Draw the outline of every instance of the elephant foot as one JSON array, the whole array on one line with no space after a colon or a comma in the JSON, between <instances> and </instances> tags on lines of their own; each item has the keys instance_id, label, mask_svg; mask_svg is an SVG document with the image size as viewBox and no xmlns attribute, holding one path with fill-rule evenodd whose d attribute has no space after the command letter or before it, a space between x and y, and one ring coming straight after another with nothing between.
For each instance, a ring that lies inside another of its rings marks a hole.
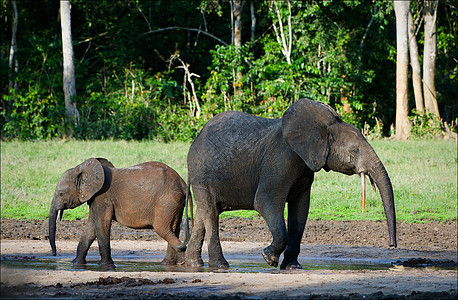
<instances>
[{"instance_id":1,"label":"elephant foot","mask_svg":"<svg viewBox=\"0 0 458 300\"><path fill-rule=\"evenodd\" d=\"M85 266L87 263L85 259L83 259L85 258L81 259L77 257L78 258L75 258L72 262L73 265L76 266Z\"/></svg>"},{"instance_id":2,"label":"elephant foot","mask_svg":"<svg viewBox=\"0 0 458 300\"><path fill-rule=\"evenodd\" d=\"M269 246L262 251L262 254L265 260L270 266L277 267L278 265L279 260L279 256L274 255L272 251L270 249L271 247Z\"/></svg>"},{"instance_id":3,"label":"elephant foot","mask_svg":"<svg viewBox=\"0 0 458 300\"><path fill-rule=\"evenodd\" d=\"M176 258L174 259L166 257L161 261L161 263L159 264L164 265L175 265L177 264L177 260Z\"/></svg>"},{"instance_id":4,"label":"elephant foot","mask_svg":"<svg viewBox=\"0 0 458 300\"><path fill-rule=\"evenodd\" d=\"M204 264L202 259L186 259L186 266L193 267L202 267Z\"/></svg>"},{"instance_id":5,"label":"elephant foot","mask_svg":"<svg viewBox=\"0 0 458 300\"><path fill-rule=\"evenodd\" d=\"M285 270L295 270L302 269L302 267L300 263L296 260L291 261L287 261L283 260L282 265L281 263L280 269Z\"/></svg>"},{"instance_id":6,"label":"elephant foot","mask_svg":"<svg viewBox=\"0 0 458 300\"><path fill-rule=\"evenodd\" d=\"M213 262L214 261L209 261L209 264L208 264L210 268L221 269L228 269L229 267L229 265L227 261L223 258Z\"/></svg>"},{"instance_id":7,"label":"elephant foot","mask_svg":"<svg viewBox=\"0 0 458 300\"><path fill-rule=\"evenodd\" d=\"M116 267L113 261L109 261L105 262L101 261L99 263L100 268L102 271L106 271L115 270L116 268Z\"/></svg>"}]
</instances>

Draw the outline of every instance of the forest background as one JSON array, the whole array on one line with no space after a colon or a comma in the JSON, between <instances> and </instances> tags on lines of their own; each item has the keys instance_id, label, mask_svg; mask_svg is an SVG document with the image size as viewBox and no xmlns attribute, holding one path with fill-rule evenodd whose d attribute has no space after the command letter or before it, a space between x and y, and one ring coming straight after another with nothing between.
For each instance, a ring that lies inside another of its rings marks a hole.
<instances>
[{"instance_id":1,"label":"forest background","mask_svg":"<svg viewBox=\"0 0 458 300\"><path fill-rule=\"evenodd\" d=\"M0 31L1 75L0 83L1 101L0 119L2 139L48 139L71 137L84 140L105 139L191 141L210 117L226 110L237 110L265 117L280 118L288 106L299 98L306 97L328 103L348 122L358 127L367 137L393 136L396 110L396 20L392 1L312 1L136 0L71 1L71 20L77 94L72 99L78 112L72 122L66 121L62 75L62 46L59 1L45 0L2 1L0 10L3 25ZM444 136L446 127L456 132L458 84L456 2L436 0L437 47L435 80L440 117L415 111L414 93L409 93L409 119L412 125L411 138ZM422 62L423 29L425 1L411 1L410 9L413 19ZM10 60L12 32L14 22L13 1L17 10L16 50L14 61Z\"/></svg>"}]
</instances>

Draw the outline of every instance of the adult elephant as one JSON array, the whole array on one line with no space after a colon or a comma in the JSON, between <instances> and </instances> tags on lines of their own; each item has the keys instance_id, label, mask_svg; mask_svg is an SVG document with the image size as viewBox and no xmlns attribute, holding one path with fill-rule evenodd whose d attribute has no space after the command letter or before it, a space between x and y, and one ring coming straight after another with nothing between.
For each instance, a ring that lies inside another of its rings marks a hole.
<instances>
[{"instance_id":1,"label":"adult elephant","mask_svg":"<svg viewBox=\"0 0 458 300\"><path fill-rule=\"evenodd\" d=\"M223 255L219 237L218 222L219 215L222 211L241 209L258 211L266 221L273 238L272 243L262 251L267 264L277 267L280 254L285 251L281 269L296 269L301 267L297 259L300 251L300 244L309 211L311 185L314 179L314 173L322 169L331 170L349 175L360 174L363 180L366 174L379 188L386 216L391 247L396 247L396 223L394 197L391 182L383 164L373 149L357 128L344 122L331 107L323 103L306 99L301 99L290 106L281 119L268 119L254 116L239 112L224 112L212 118L204 127L190 147L187 160L189 184L192 188L197 207L194 226L185 257L187 265L196 266L203 265L201 253L204 236L207 235L209 267L225 268L229 266ZM284 218L285 202L288 202L288 227L286 228Z\"/></svg>"}]
</instances>

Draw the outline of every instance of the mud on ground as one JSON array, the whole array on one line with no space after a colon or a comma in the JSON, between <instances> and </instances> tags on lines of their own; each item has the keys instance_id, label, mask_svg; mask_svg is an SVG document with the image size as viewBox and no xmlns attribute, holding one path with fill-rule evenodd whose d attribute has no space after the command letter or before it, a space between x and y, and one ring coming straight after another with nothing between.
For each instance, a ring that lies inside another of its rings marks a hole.
<instances>
[{"instance_id":1,"label":"mud on ground","mask_svg":"<svg viewBox=\"0 0 458 300\"><path fill-rule=\"evenodd\" d=\"M400 298L405 299L456 299L457 271L428 268L406 268L397 266L386 270L320 270L280 271L265 265L267 271L255 273L223 272L196 272L192 270L164 272L103 272L96 270L27 270L7 267L2 262L1 273L1 297L34 298L86 298L91 299L114 298L135 299L158 298L172 299L177 298L267 298L336 299ZM452 260L457 262L457 222L414 224L398 223L398 249L388 249L388 234L385 222L361 221L309 221L303 236L299 261L305 266L311 257L347 260L355 259L389 261L421 259L436 261ZM21 221L1 219L1 261L50 258L50 248L47 239L47 221ZM262 263L261 250L271 242L271 235L263 219L252 219L231 218L220 220L220 235L223 242L223 251L227 258L248 259ZM165 253L166 244L152 230L135 230L113 223L112 232L112 250L115 263L122 257L159 262ZM84 228L86 220L58 222L57 239L58 255L55 259L71 260L75 256L77 242ZM93 243L89 255L98 260L97 243ZM206 259L206 251L204 247L204 262Z\"/></svg>"}]
</instances>

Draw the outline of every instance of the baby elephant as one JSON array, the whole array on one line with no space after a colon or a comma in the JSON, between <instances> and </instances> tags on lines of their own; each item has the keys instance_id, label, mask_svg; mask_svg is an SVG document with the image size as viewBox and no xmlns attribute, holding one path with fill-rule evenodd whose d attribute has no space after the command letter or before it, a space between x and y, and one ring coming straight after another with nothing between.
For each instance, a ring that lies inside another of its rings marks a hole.
<instances>
[{"instance_id":1,"label":"baby elephant","mask_svg":"<svg viewBox=\"0 0 458 300\"><path fill-rule=\"evenodd\" d=\"M63 210L72 209L86 202L89 206L89 216L87 226L79 241L76 258L72 262L77 265L86 264L86 255L93 241L97 238L101 258L99 265L104 269L115 269L111 255L110 240L110 231L112 220L129 227L137 229L154 229L156 233L168 242L167 253L161 264L176 264L178 256L182 256L186 247L186 241L182 242L178 239L185 201L187 188L186 184L176 171L161 162L148 162L125 168L115 168L108 160L101 158L90 158L74 168L67 170L60 179L57 185L50 209L49 218L49 238L53 255L56 255L55 235L56 231L56 220L62 218ZM188 235L188 228L185 229L186 240Z\"/></svg>"}]
</instances>

